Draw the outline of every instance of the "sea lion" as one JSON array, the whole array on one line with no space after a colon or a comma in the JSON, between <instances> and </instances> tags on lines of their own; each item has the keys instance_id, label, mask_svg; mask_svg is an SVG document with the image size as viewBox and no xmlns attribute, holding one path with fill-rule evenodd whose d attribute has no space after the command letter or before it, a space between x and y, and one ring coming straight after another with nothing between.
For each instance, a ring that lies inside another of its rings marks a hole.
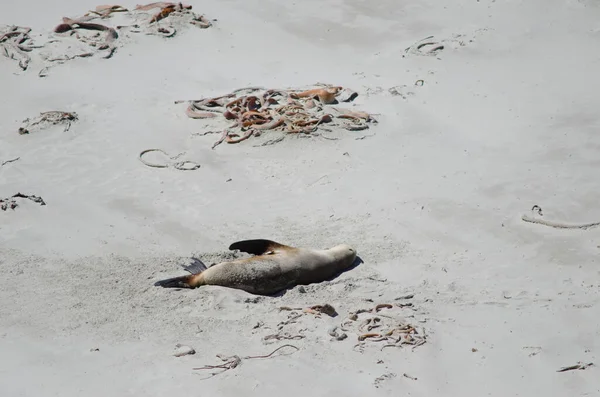
<instances>
[{"instance_id":1,"label":"sea lion","mask_svg":"<svg viewBox=\"0 0 600 397\"><path fill-rule=\"evenodd\" d=\"M192 265L183 268L192 274L158 281L153 285L168 288L196 288L203 285L216 285L243 290L250 293L260 295L271 295L296 285L304 285L320 282L328 279L352 266L357 256L356 250L346 244L338 245L330 249L320 250L287 246L270 240L256 239L235 242L229 246L229 250L237 250L255 255L251 257L215 264L207 268L201 261L196 259Z\"/></svg>"}]
</instances>

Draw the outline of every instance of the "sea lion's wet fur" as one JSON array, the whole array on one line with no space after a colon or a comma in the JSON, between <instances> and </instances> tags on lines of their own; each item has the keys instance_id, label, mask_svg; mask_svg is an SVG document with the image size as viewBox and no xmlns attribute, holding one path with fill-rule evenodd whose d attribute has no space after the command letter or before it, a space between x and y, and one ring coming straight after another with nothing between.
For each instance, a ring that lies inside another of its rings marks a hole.
<instances>
[{"instance_id":1,"label":"sea lion's wet fur","mask_svg":"<svg viewBox=\"0 0 600 397\"><path fill-rule=\"evenodd\" d=\"M325 250L319 250L291 247L269 240L244 240L232 244L228 249L251 253L253 257L218 263L207 268L200 260L185 268L193 274L159 281L154 285L170 288L194 288L204 285L216 285L244 290L250 293L262 295L270 295L299 284L307 284L324 281L352 266L356 257L356 251L347 245L341 245Z\"/></svg>"}]
</instances>

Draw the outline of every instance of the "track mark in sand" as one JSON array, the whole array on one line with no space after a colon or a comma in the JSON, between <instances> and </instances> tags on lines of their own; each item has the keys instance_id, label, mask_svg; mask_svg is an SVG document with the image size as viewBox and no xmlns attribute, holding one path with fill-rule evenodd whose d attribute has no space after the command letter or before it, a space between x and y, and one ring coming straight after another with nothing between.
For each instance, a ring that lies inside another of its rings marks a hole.
<instances>
[{"instance_id":1,"label":"track mark in sand","mask_svg":"<svg viewBox=\"0 0 600 397\"><path fill-rule=\"evenodd\" d=\"M404 52L418 55L433 56L444 49L444 45L437 41L433 40L434 36L430 36L406 48Z\"/></svg>"},{"instance_id":2,"label":"track mark in sand","mask_svg":"<svg viewBox=\"0 0 600 397\"><path fill-rule=\"evenodd\" d=\"M4 211L8 209L14 210L18 205L15 199L20 198L28 199L34 202L38 203L43 206L47 205L42 198L38 196L32 195L26 195L19 192L8 198L0 199L0 209Z\"/></svg>"},{"instance_id":3,"label":"track mark in sand","mask_svg":"<svg viewBox=\"0 0 600 397\"><path fill-rule=\"evenodd\" d=\"M387 373L377 377L374 381L374 386L377 388L379 388L384 381L395 378L397 375L394 373Z\"/></svg>"},{"instance_id":4,"label":"track mark in sand","mask_svg":"<svg viewBox=\"0 0 600 397\"><path fill-rule=\"evenodd\" d=\"M455 49L466 46L469 43L473 43L477 37L478 37L484 32L488 31L489 28L476 29L472 34L455 34L449 39L436 40L433 35L418 41L405 49L405 53L408 55L427 56L437 56L444 50L448 48Z\"/></svg>"},{"instance_id":5,"label":"track mark in sand","mask_svg":"<svg viewBox=\"0 0 600 397\"><path fill-rule=\"evenodd\" d=\"M14 162L19 160L20 158L21 157L17 157L15 158L3 161L0 163L0 167L6 165L6 164Z\"/></svg>"}]
</instances>

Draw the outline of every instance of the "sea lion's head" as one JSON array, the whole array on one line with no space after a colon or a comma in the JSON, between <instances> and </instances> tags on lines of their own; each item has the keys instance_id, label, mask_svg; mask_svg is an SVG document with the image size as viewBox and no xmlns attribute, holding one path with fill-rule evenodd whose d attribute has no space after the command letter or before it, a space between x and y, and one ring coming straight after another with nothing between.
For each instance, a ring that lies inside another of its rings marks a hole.
<instances>
[{"instance_id":1,"label":"sea lion's head","mask_svg":"<svg viewBox=\"0 0 600 397\"><path fill-rule=\"evenodd\" d=\"M338 269L345 269L351 266L354 262L357 256L356 250L350 246L346 244L341 244L336 246L329 249L329 252L334 255L335 259L339 264Z\"/></svg>"}]
</instances>

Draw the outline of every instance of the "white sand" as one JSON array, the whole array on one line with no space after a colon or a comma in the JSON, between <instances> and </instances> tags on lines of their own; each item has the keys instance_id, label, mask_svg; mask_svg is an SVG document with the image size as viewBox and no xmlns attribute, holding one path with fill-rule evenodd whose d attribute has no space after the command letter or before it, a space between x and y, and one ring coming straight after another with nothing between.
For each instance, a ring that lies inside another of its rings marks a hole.
<instances>
[{"instance_id":1,"label":"white sand","mask_svg":"<svg viewBox=\"0 0 600 397\"><path fill-rule=\"evenodd\" d=\"M0 212L0 395L5 396L307 396L309 391L319 396L590 396L600 394L599 367L560 373L555 370L579 361L600 364L599 229L559 230L520 221L535 203L544 209L544 219L575 222L599 221L599 132L600 8L594 0L464 1L333 1L275 2L233 0L222 2L192 2L195 11L219 20L212 29L188 29L170 40L141 35L109 59L79 59L52 69L50 76L38 78L39 63L23 74L14 62L0 56L1 117L0 162L20 156L0 168L0 198L20 192L44 197L46 207L22 199L15 211ZM205 121L188 119L174 100L220 95L247 85L285 88L319 82L357 89L356 107L377 114L379 124L366 131L338 133L339 140L287 138L275 146L254 147L258 140L210 148L216 136L192 136L204 130ZM215 287L181 291L153 287L154 280L183 273L179 267L193 253L205 258L223 251L235 240L266 237L293 245L323 248L343 242L354 245L365 263L330 282L291 290L282 297L256 297L245 292ZM417 348L353 351L356 334L341 342L331 341L326 331L353 310L386 302L412 291L415 319L426 319L427 343ZM288 315L277 307L331 303L341 315L337 318L303 316L306 339L288 341L301 349L292 355L243 362L239 367L204 381L192 368L220 362L214 355L265 355L286 341L265 345L260 339ZM13 2L1 10L0 23L30 26L44 35L65 16L77 17L98 2L62 0L58 2ZM75 111L81 119L68 132L55 128L25 135L16 134L22 120L48 110ZM147 168L137 160L138 152L154 146L202 164L197 171ZM403 49L430 35L446 46L436 57L407 55ZM177 342L193 346L197 354L178 358L171 355ZM414 95L392 96L387 89L404 85ZM376 377L392 375L375 386Z\"/></svg>"}]
</instances>

